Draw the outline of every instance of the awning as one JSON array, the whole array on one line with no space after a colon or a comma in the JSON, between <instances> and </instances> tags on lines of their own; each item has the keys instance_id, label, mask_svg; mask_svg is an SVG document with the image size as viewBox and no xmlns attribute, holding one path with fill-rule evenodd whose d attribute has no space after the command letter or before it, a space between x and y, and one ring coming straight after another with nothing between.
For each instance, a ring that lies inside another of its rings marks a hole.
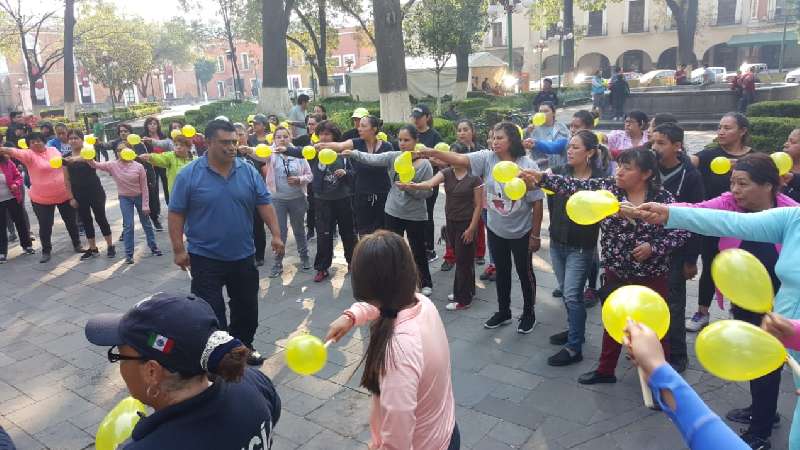
<instances>
[{"instance_id":1,"label":"awning","mask_svg":"<svg viewBox=\"0 0 800 450\"><path fill-rule=\"evenodd\" d=\"M762 33L756 33L737 35L732 36L727 42L727 45L731 47L748 47L770 45L780 45L783 37L783 32L764 32ZM797 31L787 31L785 37L787 46L793 45L797 45L798 39Z\"/></svg>"}]
</instances>

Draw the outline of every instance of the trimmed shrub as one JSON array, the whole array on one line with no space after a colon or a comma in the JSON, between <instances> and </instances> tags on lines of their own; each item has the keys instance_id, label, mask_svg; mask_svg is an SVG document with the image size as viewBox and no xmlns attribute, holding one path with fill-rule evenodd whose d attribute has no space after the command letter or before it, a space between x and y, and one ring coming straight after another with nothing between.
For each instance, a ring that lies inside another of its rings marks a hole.
<instances>
[{"instance_id":1,"label":"trimmed shrub","mask_svg":"<svg viewBox=\"0 0 800 450\"><path fill-rule=\"evenodd\" d=\"M443 118L434 117L433 122L433 127L441 136L444 143L452 144L456 139L456 131L454 122Z\"/></svg>"},{"instance_id":2,"label":"trimmed shrub","mask_svg":"<svg viewBox=\"0 0 800 450\"><path fill-rule=\"evenodd\" d=\"M747 108L747 115L749 118L758 117L775 117L796 118L800 118L800 100L790 100L788 101L765 101L752 104Z\"/></svg>"},{"instance_id":3,"label":"trimmed shrub","mask_svg":"<svg viewBox=\"0 0 800 450\"><path fill-rule=\"evenodd\" d=\"M800 118L778 117L752 117L750 120L750 133L752 140L752 147L757 151L769 153L780 150L792 130L796 128L800 128Z\"/></svg>"},{"instance_id":4,"label":"trimmed shrub","mask_svg":"<svg viewBox=\"0 0 800 450\"><path fill-rule=\"evenodd\" d=\"M483 110L489 107L492 103L486 98L467 98L467 99L453 103L457 112L469 118L478 118L483 112Z\"/></svg>"},{"instance_id":5,"label":"trimmed shrub","mask_svg":"<svg viewBox=\"0 0 800 450\"><path fill-rule=\"evenodd\" d=\"M486 125L490 127L504 120L506 116L512 112L514 108L498 106L499 107L490 107L485 109L483 115Z\"/></svg>"}]
</instances>

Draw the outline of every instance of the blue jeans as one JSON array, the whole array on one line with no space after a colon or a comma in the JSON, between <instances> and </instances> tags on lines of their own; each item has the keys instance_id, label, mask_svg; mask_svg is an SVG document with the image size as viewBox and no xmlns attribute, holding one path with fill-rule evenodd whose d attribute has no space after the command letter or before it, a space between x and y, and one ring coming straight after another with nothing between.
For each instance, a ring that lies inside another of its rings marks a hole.
<instances>
[{"instance_id":1,"label":"blue jeans","mask_svg":"<svg viewBox=\"0 0 800 450\"><path fill-rule=\"evenodd\" d=\"M158 249L154 232L149 216L143 213L142 206L142 197L141 196L131 197L119 196L119 204L123 219L123 237L126 256L132 257L134 249L134 208L138 213L140 222L144 230L148 246L152 250Z\"/></svg>"},{"instance_id":2,"label":"blue jeans","mask_svg":"<svg viewBox=\"0 0 800 450\"><path fill-rule=\"evenodd\" d=\"M585 305L583 299L583 289L588 271L592 263L593 257L593 249L584 249L563 244L550 240L550 255L557 281L563 292L563 299L567 312L568 334L566 346L580 354L584 340L586 315Z\"/></svg>"}]
</instances>

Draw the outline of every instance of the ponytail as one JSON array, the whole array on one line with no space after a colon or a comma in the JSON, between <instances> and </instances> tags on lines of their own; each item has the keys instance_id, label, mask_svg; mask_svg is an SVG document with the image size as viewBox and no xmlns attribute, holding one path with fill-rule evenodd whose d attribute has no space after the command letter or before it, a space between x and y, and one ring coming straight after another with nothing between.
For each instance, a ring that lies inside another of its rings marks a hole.
<instances>
[{"instance_id":1,"label":"ponytail","mask_svg":"<svg viewBox=\"0 0 800 450\"><path fill-rule=\"evenodd\" d=\"M396 311L393 317L385 316L383 311L381 311L381 317L372 324L370 330L370 337L366 353L364 365L364 369L361 380L361 385L375 395L380 395L380 378L386 371L386 364L390 343L393 336L396 317Z\"/></svg>"}]
</instances>

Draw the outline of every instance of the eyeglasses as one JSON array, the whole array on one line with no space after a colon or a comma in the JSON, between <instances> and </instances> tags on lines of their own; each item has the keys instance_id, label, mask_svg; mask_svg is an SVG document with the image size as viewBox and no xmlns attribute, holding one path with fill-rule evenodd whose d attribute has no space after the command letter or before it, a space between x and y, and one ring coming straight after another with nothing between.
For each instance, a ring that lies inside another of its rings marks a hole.
<instances>
[{"instance_id":1,"label":"eyeglasses","mask_svg":"<svg viewBox=\"0 0 800 450\"><path fill-rule=\"evenodd\" d=\"M119 353L113 353L113 349L118 346L112 346L107 353L108 361L111 363L115 363L121 361L135 360L140 361L146 361L147 359L141 356L131 356L123 355Z\"/></svg>"}]
</instances>

